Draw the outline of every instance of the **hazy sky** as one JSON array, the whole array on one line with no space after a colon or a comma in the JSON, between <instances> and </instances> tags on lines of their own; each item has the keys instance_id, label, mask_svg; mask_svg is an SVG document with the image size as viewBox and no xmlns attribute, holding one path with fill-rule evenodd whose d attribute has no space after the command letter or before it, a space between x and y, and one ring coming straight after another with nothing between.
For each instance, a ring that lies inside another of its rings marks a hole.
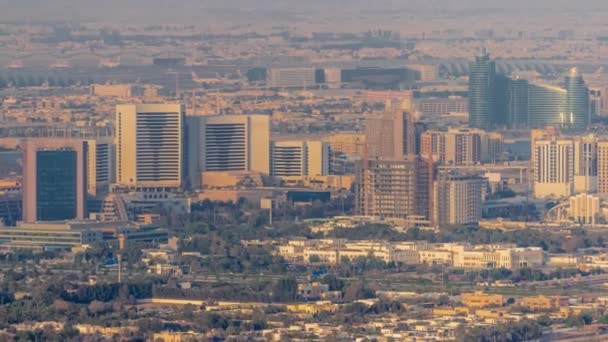
<instances>
[{"instance_id":1,"label":"hazy sky","mask_svg":"<svg viewBox=\"0 0 608 342\"><path fill-rule=\"evenodd\" d=\"M314 12L319 11L330 12L348 10L364 12L368 10L375 11L407 10L440 11L487 11L491 9L498 13L507 9L525 11L532 9L566 11L584 10L589 11L608 10L608 1L604 0L0 0L0 20L5 21L21 20L26 21L39 21L44 20L61 21L76 20L85 22L96 21L127 23L131 21L138 23L154 23L158 21L196 23L197 19L212 15L217 15L219 9L222 13L234 11L238 13L249 12L265 13L270 12Z\"/></svg>"}]
</instances>

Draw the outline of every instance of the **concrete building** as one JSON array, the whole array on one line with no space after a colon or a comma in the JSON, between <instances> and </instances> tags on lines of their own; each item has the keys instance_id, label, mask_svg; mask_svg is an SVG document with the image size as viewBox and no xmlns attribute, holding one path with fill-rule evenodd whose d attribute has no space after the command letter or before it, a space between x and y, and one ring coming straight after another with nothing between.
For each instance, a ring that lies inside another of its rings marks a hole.
<instances>
[{"instance_id":1,"label":"concrete building","mask_svg":"<svg viewBox=\"0 0 608 342\"><path fill-rule=\"evenodd\" d=\"M573 221L582 224L588 224L595 225L598 218L603 217L601 210L600 201L599 197L588 194L579 194L569 198L569 215Z\"/></svg>"},{"instance_id":2,"label":"concrete building","mask_svg":"<svg viewBox=\"0 0 608 342\"><path fill-rule=\"evenodd\" d=\"M128 84L94 84L90 86L90 91L91 95L99 96L104 97L109 97L128 98L132 96L133 86Z\"/></svg>"},{"instance_id":3,"label":"concrete building","mask_svg":"<svg viewBox=\"0 0 608 342\"><path fill-rule=\"evenodd\" d=\"M425 264L430 265L444 265L454 267L470 269L486 269L505 268L513 270L524 268L542 267L544 263L544 252L542 248L538 247L519 248L512 244L473 245L466 243L430 243L423 241L411 241L391 242L383 240L374 240L352 241L341 239L320 239L318 240L291 240L279 246L278 254L285 258L288 262L298 264L322 263L335 265L347 259L352 261L361 258L375 257L384 261L413 265Z\"/></svg>"},{"instance_id":4,"label":"concrete building","mask_svg":"<svg viewBox=\"0 0 608 342\"><path fill-rule=\"evenodd\" d=\"M415 125L413 114L403 109L396 109L385 113L368 117L366 125L366 140L368 148L367 153L369 158L401 158L415 155L416 148Z\"/></svg>"},{"instance_id":5,"label":"concrete building","mask_svg":"<svg viewBox=\"0 0 608 342\"><path fill-rule=\"evenodd\" d=\"M82 220L65 220L67 221L20 223L17 227L5 228L0 228L0 248L7 249L31 249L40 251L47 250L64 250L79 246L102 242L117 241L121 235L127 241L158 242L168 242L168 232L153 225L140 225L123 222L102 222Z\"/></svg>"},{"instance_id":6,"label":"concrete building","mask_svg":"<svg viewBox=\"0 0 608 342\"><path fill-rule=\"evenodd\" d=\"M439 76L439 69L437 65L427 64L419 64L417 65L408 65L408 67L418 72L419 74L419 80L423 82L429 82L436 81Z\"/></svg>"},{"instance_id":7,"label":"concrete building","mask_svg":"<svg viewBox=\"0 0 608 342\"><path fill-rule=\"evenodd\" d=\"M483 178L474 175L470 175L454 172L443 172L439 174L434 186L434 223L439 226L450 225L457 225L478 224L481 219L482 209L482 189L486 182Z\"/></svg>"},{"instance_id":8,"label":"concrete building","mask_svg":"<svg viewBox=\"0 0 608 342\"><path fill-rule=\"evenodd\" d=\"M339 88L341 84L342 81L341 76L341 70L338 68L325 68L324 71L324 75L325 79L324 82L327 86L328 88L332 89Z\"/></svg>"},{"instance_id":9,"label":"concrete building","mask_svg":"<svg viewBox=\"0 0 608 342\"><path fill-rule=\"evenodd\" d=\"M506 300L504 296L500 295L489 294L479 291L472 293L463 293L460 295L462 303L466 306L472 308L498 307L503 306Z\"/></svg>"},{"instance_id":10,"label":"concrete building","mask_svg":"<svg viewBox=\"0 0 608 342\"><path fill-rule=\"evenodd\" d=\"M432 166L429 161L418 158L408 159L382 159L363 161L359 164L357 171L356 210L361 215L403 219L418 217L430 219L432 176Z\"/></svg>"},{"instance_id":11,"label":"concrete building","mask_svg":"<svg viewBox=\"0 0 608 342\"><path fill-rule=\"evenodd\" d=\"M446 131L429 130L422 133L420 139L420 152L422 156L432 159L435 162L448 165L471 165L483 162L493 162L501 158L503 147L502 135L499 133L486 132L478 129L458 128L451 128Z\"/></svg>"},{"instance_id":12,"label":"concrete building","mask_svg":"<svg viewBox=\"0 0 608 342\"><path fill-rule=\"evenodd\" d=\"M574 138L574 174L573 193L593 193L597 191L597 173L598 172L597 159L598 155L597 150L597 146L598 140L596 136L592 135L585 136L579 136Z\"/></svg>"},{"instance_id":13,"label":"concrete building","mask_svg":"<svg viewBox=\"0 0 608 342\"><path fill-rule=\"evenodd\" d=\"M304 88L316 85L316 70L313 68L272 68L268 70L268 86L272 88Z\"/></svg>"},{"instance_id":14,"label":"concrete building","mask_svg":"<svg viewBox=\"0 0 608 342\"><path fill-rule=\"evenodd\" d=\"M156 187L179 188L182 184L184 159L183 141L184 137L183 126L184 106L179 104L130 104L116 106L116 135L115 139L116 149L116 181L119 185L129 187Z\"/></svg>"},{"instance_id":15,"label":"concrete building","mask_svg":"<svg viewBox=\"0 0 608 342\"><path fill-rule=\"evenodd\" d=\"M462 97L451 97L449 98L426 98L415 100L415 106L416 110L420 111L424 116L432 116L436 117L439 116L448 115L451 113L468 113L468 102L466 98Z\"/></svg>"},{"instance_id":16,"label":"concrete building","mask_svg":"<svg viewBox=\"0 0 608 342\"><path fill-rule=\"evenodd\" d=\"M329 174L330 164L330 149L328 143L320 141L276 141L272 143L271 164L271 175L279 177L292 177L321 176Z\"/></svg>"},{"instance_id":17,"label":"concrete building","mask_svg":"<svg viewBox=\"0 0 608 342\"><path fill-rule=\"evenodd\" d=\"M536 140L534 144L534 158L533 162L534 174L534 194L536 198L557 197L568 197L572 194L574 177L574 144L572 140L568 139L544 139L542 140Z\"/></svg>"},{"instance_id":18,"label":"concrete building","mask_svg":"<svg viewBox=\"0 0 608 342\"><path fill-rule=\"evenodd\" d=\"M323 140L329 142L331 151L341 153L345 155L350 158L354 158L363 156L364 149L366 145L366 135L361 133L336 133Z\"/></svg>"},{"instance_id":19,"label":"concrete building","mask_svg":"<svg viewBox=\"0 0 608 342\"><path fill-rule=\"evenodd\" d=\"M24 222L48 221L72 219L85 219L87 214L86 202L87 186L87 142L82 140L34 139L22 142L23 156L23 213L22 218Z\"/></svg>"},{"instance_id":20,"label":"concrete building","mask_svg":"<svg viewBox=\"0 0 608 342\"><path fill-rule=\"evenodd\" d=\"M597 144L597 192L600 194L608 194L608 140L600 140Z\"/></svg>"},{"instance_id":21,"label":"concrete building","mask_svg":"<svg viewBox=\"0 0 608 342\"><path fill-rule=\"evenodd\" d=\"M189 185L194 188L201 187L201 173L244 173L251 172L270 175L270 117L265 115L224 115L220 116L187 116L188 142L188 173Z\"/></svg>"},{"instance_id":22,"label":"concrete building","mask_svg":"<svg viewBox=\"0 0 608 342\"><path fill-rule=\"evenodd\" d=\"M112 141L107 139L98 139L96 140L87 140L88 153L87 154L87 191L90 196L96 196L106 194L109 190L110 185L114 178L115 164L114 166L115 154L114 145Z\"/></svg>"}]
</instances>

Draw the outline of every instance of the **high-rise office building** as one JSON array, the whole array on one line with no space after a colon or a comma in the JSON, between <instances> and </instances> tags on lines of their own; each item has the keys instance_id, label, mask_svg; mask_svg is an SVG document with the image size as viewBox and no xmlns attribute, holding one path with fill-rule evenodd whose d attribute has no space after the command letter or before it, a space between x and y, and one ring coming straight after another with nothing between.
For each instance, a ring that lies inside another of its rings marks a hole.
<instances>
[{"instance_id":1,"label":"high-rise office building","mask_svg":"<svg viewBox=\"0 0 608 342\"><path fill-rule=\"evenodd\" d=\"M129 104L127 105L118 105L116 109L116 134L115 138L116 150L116 180L119 185L131 187L159 187L176 188L181 187L182 183L184 159L183 141L184 137L183 126L184 106L179 104Z\"/></svg>"},{"instance_id":2,"label":"high-rise office building","mask_svg":"<svg viewBox=\"0 0 608 342\"><path fill-rule=\"evenodd\" d=\"M559 198L569 197L572 193L574 177L574 142L570 139L553 139L540 139L535 141L534 146L535 151L533 163L534 173L534 195L538 198L554 197Z\"/></svg>"},{"instance_id":3,"label":"high-rise office building","mask_svg":"<svg viewBox=\"0 0 608 342\"><path fill-rule=\"evenodd\" d=\"M469 127L487 129L496 126L521 128L525 127L540 128L551 126L583 129L587 127L590 121L590 92L581 75L579 75L576 68L571 69L569 74L565 78L565 84L563 88L555 85L535 81L531 82L518 77L512 78L496 73L495 63L490 60L489 55L485 51L476 57L475 61L470 63L469 72L469 90L468 97ZM596 93L595 113L601 105L600 96Z\"/></svg>"},{"instance_id":4,"label":"high-rise office building","mask_svg":"<svg viewBox=\"0 0 608 342\"><path fill-rule=\"evenodd\" d=\"M200 173L205 172L255 172L268 175L270 171L270 118L266 115L223 115L219 116L187 116L188 140L188 175L190 186L195 187L200 187Z\"/></svg>"},{"instance_id":5,"label":"high-rise office building","mask_svg":"<svg viewBox=\"0 0 608 342\"><path fill-rule=\"evenodd\" d=\"M528 91L528 126L534 128L542 128L546 126L563 126L569 124L571 118L567 114L567 92L565 89L552 85L534 82L529 84Z\"/></svg>"},{"instance_id":6,"label":"high-rise office building","mask_svg":"<svg viewBox=\"0 0 608 342\"><path fill-rule=\"evenodd\" d=\"M388 218L410 219L416 217L430 219L432 176L432 166L429 161L418 158L411 158L407 159L385 159L365 160L358 163L357 172L356 209L359 214L364 215Z\"/></svg>"},{"instance_id":7,"label":"high-rise office building","mask_svg":"<svg viewBox=\"0 0 608 342\"><path fill-rule=\"evenodd\" d=\"M75 219L86 219L87 171L87 142L82 140L62 139L33 139L22 142L23 158L23 221L29 223L39 221L51 221Z\"/></svg>"},{"instance_id":8,"label":"high-rise office building","mask_svg":"<svg viewBox=\"0 0 608 342\"><path fill-rule=\"evenodd\" d=\"M567 109L566 113L570 122L570 127L578 129L585 129L588 125L590 121L589 96L589 90L584 81L581 75L579 75L576 68L572 68L569 73L565 78L565 88L567 92Z\"/></svg>"},{"instance_id":9,"label":"high-rise office building","mask_svg":"<svg viewBox=\"0 0 608 342\"><path fill-rule=\"evenodd\" d=\"M483 178L475 175L469 175L457 172L440 172L435 182L434 191L434 215L433 220L435 224L439 226L450 225L455 225L478 224L481 219L482 209L482 189L486 182Z\"/></svg>"},{"instance_id":10,"label":"high-rise office building","mask_svg":"<svg viewBox=\"0 0 608 342\"><path fill-rule=\"evenodd\" d=\"M408 111L401 109L395 109L386 113L375 115L368 118L366 124L366 140L368 148L368 156L373 158L377 157L384 158L400 158L415 155L416 149L416 135L415 124L413 114Z\"/></svg>"},{"instance_id":11,"label":"high-rise office building","mask_svg":"<svg viewBox=\"0 0 608 342\"><path fill-rule=\"evenodd\" d=\"M507 112L509 126L513 128L522 128L529 127L528 118L528 108L529 104L528 93L528 81L523 79L516 78L509 81L508 87Z\"/></svg>"},{"instance_id":12,"label":"high-rise office building","mask_svg":"<svg viewBox=\"0 0 608 342\"><path fill-rule=\"evenodd\" d=\"M328 143L320 141L277 141L272 143L271 164L271 175L279 177L292 177L321 176L329 174L330 164L330 151Z\"/></svg>"},{"instance_id":13,"label":"high-rise office building","mask_svg":"<svg viewBox=\"0 0 608 342\"><path fill-rule=\"evenodd\" d=\"M90 196L102 195L108 192L110 185L113 180L114 170L114 162L115 152L113 142L108 139L98 139L94 140L87 140L87 146L88 150L87 157L87 189Z\"/></svg>"},{"instance_id":14,"label":"high-rise office building","mask_svg":"<svg viewBox=\"0 0 608 342\"><path fill-rule=\"evenodd\" d=\"M494 83L492 89L492 112L491 123L493 127L506 127L510 126L509 100L510 96L509 97L511 79L504 75L500 74L496 74L494 78Z\"/></svg>"},{"instance_id":15,"label":"high-rise office building","mask_svg":"<svg viewBox=\"0 0 608 342\"><path fill-rule=\"evenodd\" d=\"M469 126L474 128L489 129L493 123L493 117L494 103L493 99L495 74L495 63L490 60L490 56L484 49L476 56L474 61L469 64L469 90L468 94L469 100Z\"/></svg>"}]
</instances>

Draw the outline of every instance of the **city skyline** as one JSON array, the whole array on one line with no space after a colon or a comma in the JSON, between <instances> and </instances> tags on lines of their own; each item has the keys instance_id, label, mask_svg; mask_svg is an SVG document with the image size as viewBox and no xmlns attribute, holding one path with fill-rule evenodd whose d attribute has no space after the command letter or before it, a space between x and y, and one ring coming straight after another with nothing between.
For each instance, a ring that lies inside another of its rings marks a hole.
<instances>
[{"instance_id":1,"label":"city skyline","mask_svg":"<svg viewBox=\"0 0 608 342\"><path fill-rule=\"evenodd\" d=\"M281 0L55 0L0 1L0 301L0 341L388 341L449 342L599 341L608 339L608 64L607 5L605 1L395 0Z\"/></svg>"}]
</instances>

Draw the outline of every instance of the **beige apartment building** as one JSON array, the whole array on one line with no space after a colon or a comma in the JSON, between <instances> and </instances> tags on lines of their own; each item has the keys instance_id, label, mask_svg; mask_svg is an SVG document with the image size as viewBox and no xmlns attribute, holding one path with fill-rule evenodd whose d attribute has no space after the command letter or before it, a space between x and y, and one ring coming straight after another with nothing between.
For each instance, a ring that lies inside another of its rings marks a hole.
<instances>
[{"instance_id":1,"label":"beige apartment building","mask_svg":"<svg viewBox=\"0 0 608 342\"><path fill-rule=\"evenodd\" d=\"M574 142L570 139L553 139L540 139L535 141L534 146L534 158L533 162L534 176L534 195L538 198L554 197L561 198L568 197L572 194L574 178Z\"/></svg>"},{"instance_id":2,"label":"beige apartment building","mask_svg":"<svg viewBox=\"0 0 608 342\"><path fill-rule=\"evenodd\" d=\"M416 150L415 125L413 114L402 109L395 109L386 113L370 115L366 121L366 132L367 152L368 158L401 158L414 155Z\"/></svg>"},{"instance_id":3,"label":"beige apartment building","mask_svg":"<svg viewBox=\"0 0 608 342\"><path fill-rule=\"evenodd\" d=\"M421 143L421 155L441 164L454 165L473 165L480 162L493 162L500 159L503 150L502 135L499 133L486 132L478 129L460 128L451 128L446 131L440 131L434 130L423 132L420 139Z\"/></svg>"},{"instance_id":4,"label":"beige apartment building","mask_svg":"<svg viewBox=\"0 0 608 342\"><path fill-rule=\"evenodd\" d=\"M603 140L597 142L597 192L600 194L608 194L608 140Z\"/></svg>"},{"instance_id":5,"label":"beige apartment building","mask_svg":"<svg viewBox=\"0 0 608 342\"><path fill-rule=\"evenodd\" d=\"M482 200L482 190L487 181L479 176L455 172L441 172L435 182L434 191L434 210L433 221L437 226L452 225L478 224L481 219L483 198Z\"/></svg>"},{"instance_id":6,"label":"beige apartment building","mask_svg":"<svg viewBox=\"0 0 608 342\"><path fill-rule=\"evenodd\" d=\"M406 219L414 217L430 218L432 179L432 167L428 161L418 158L408 159L378 159L362 161L358 166L357 171L356 210L359 215L372 216L386 218Z\"/></svg>"}]
</instances>

